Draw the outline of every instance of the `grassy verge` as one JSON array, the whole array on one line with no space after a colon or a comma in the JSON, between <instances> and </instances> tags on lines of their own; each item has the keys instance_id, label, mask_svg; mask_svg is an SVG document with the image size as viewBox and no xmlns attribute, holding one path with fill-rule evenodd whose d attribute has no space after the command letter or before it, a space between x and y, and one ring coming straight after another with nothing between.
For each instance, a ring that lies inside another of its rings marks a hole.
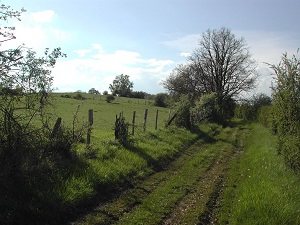
<instances>
[{"instance_id":1,"label":"grassy verge","mask_svg":"<svg viewBox=\"0 0 300 225\"><path fill-rule=\"evenodd\" d=\"M244 149L236 159L231 163L227 180L227 184L222 196L221 208L219 212L219 224L262 224L266 225L283 224L300 224L300 180L298 176L286 167L281 156L276 153L275 148L276 140L274 136L270 135L267 129L258 124L252 124L249 131L243 138Z\"/></svg>"},{"instance_id":2,"label":"grassy verge","mask_svg":"<svg viewBox=\"0 0 300 225\"><path fill-rule=\"evenodd\" d=\"M105 139L95 141L90 149L86 150L84 144L79 144L76 148L76 153L70 158L60 161L56 164L51 165L45 161L45 167L39 168L28 176L17 179L19 183L12 180L11 184L7 182L1 183L0 188L1 195L0 208L0 221L6 224L62 224L66 221L84 211L89 209L98 202L107 200L115 195L115 193L129 185L136 180L144 178L168 162L178 154L191 142L198 136L186 130L169 127L150 132L142 133L134 137L134 144L128 148L121 147L109 134ZM95 132L93 137L96 138Z\"/></svg>"}]
</instances>

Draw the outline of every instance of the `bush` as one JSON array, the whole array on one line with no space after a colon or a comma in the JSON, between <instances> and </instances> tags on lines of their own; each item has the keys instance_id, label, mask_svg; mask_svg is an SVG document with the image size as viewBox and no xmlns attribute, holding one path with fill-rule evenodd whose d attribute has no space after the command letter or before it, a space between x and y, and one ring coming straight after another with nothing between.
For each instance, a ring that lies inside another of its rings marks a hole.
<instances>
[{"instance_id":1,"label":"bush","mask_svg":"<svg viewBox=\"0 0 300 225\"><path fill-rule=\"evenodd\" d=\"M199 98L196 102L194 107L192 109L193 121L196 122L200 122L203 120L213 121L216 113L216 94L214 93L210 93L212 94L205 94L200 97Z\"/></svg>"},{"instance_id":2,"label":"bush","mask_svg":"<svg viewBox=\"0 0 300 225\"><path fill-rule=\"evenodd\" d=\"M124 118L123 113L120 113L119 118L116 114L115 129L114 127L115 133L115 139L119 141L119 143L125 146L131 143L129 132L128 130L129 124L125 122L125 116Z\"/></svg>"},{"instance_id":3,"label":"bush","mask_svg":"<svg viewBox=\"0 0 300 225\"><path fill-rule=\"evenodd\" d=\"M77 92L76 91L76 96L75 94L74 99L81 100L85 100L85 97L81 94L83 93Z\"/></svg>"},{"instance_id":4,"label":"bush","mask_svg":"<svg viewBox=\"0 0 300 225\"><path fill-rule=\"evenodd\" d=\"M273 106L271 105L267 106L262 106L259 110L258 117L257 115L258 122L265 126L265 127L272 128L273 122L273 111L272 113Z\"/></svg>"},{"instance_id":5,"label":"bush","mask_svg":"<svg viewBox=\"0 0 300 225\"><path fill-rule=\"evenodd\" d=\"M115 101L115 97L112 95L106 95L106 102L109 103L111 103L114 99Z\"/></svg>"},{"instance_id":6,"label":"bush","mask_svg":"<svg viewBox=\"0 0 300 225\"><path fill-rule=\"evenodd\" d=\"M284 53L281 63L277 66L271 66L277 76L276 79L277 82L275 86L273 86L274 106L273 114L274 116L274 129L277 133L278 137L278 152L283 154L287 164L291 166L294 169L300 171L300 143L299 139L300 135L300 76L300 60L294 55L290 60Z\"/></svg>"},{"instance_id":7,"label":"bush","mask_svg":"<svg viewBox=\"0 0 300 225\"><path fill-rule=\"evenodd\" d=\"M168 95L165 93L160 93L156 95L155 94L154 101L154 105L160 107L166 107L167 105Z\"/></svg>"},{"instance_id":8,"label":"bush","mask_svg":"<svg viewBox=\"0 0 300 225\"><path fill-rule=\"evenodd\" d=\"M190 129L192 125L191 120L191 112L190 114L191 103L188 95L184 95L180 97L180 101L177 107L176 114L175 122L176 126L180 127L184 127L188 129Z\"/></svg>"},{"instance_id":9,"label":"bush","mask_svg":"<svg viewBox=\"0 0 300 225\"><path fill-rule=\"evenodd\" d=\"M285 136L281 136L279 137L278 146L278 152L283 154L286 164L291 167L294 171L300 171L300 137L298 136L289 135Z\"/></svg>"}]
</instances>

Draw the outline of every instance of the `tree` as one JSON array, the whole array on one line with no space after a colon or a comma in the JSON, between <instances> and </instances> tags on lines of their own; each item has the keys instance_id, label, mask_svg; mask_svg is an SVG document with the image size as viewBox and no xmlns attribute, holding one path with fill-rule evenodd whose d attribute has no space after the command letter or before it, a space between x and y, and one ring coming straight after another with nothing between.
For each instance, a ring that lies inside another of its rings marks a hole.
<instances>
[{"instance_id":1,"label":"tree","mask_svg":"<svg viewBox=\"0 0 300 225\"><path fill-rule=\"evenodd\" d=\"M90 94L100 94L100 92L94 88L92 88L87 92Z\"/></svg>"},{"instance_id":2,"label":"tree","mask_svg":"<svg viewBox=\"0 0 300 225\"><path fill-rule=\"evenodd\" d=\"M117 95L117 94L121 96L122 97L126 97L130 96L131 92L132 92L133 84L134 83L129 80L129 75L124 75L123 74L116 76L117 77L113 80L113 84L110 84L109 88L111 91L113 95Z\"/></svg>"},{"instance_id":3,"label":"tree","mask_svg":"<svg viewBox=\"0 0 300 225\"><path fill-rule=\"evenodd\" d=\"M280 65L271 65L271 67L274 71L276 76L276 84L272 87L273 91L274 109L273 111L275 124L278 137L278 151L283 154L287 164L295 170L300 171L300 101L300 59L294 54L291 59L284 53Z\"/></svg>"},{"instance_id":4,"label":"tree","mask_svg":"<svg viewBox=\"0 0 300 225\"><path fill-rule=\"evenodd\" d=\"M155 95L154 100L154 105L160 107L165 107L167 106L168 94L164 93L159 93Z\"/></svg>"},{"instance_id":5,"label":"tree","mask_svg":"<svg viewBox=\"0 0 300 225\"><path fill-rule=\"evenodd\" d=\"M13 49L0 50L0 135L0 166L11 165L7 171L14 172L21 168L21 158L26 159L26 164L31 165L26 157L33 152L32 146L41 144L43 137L36 132L46 131L47 127L44 108L49 100L49 95L52 91L53 78L51 75L51 70L55 65L58 58L67 56L62 53L60 48L56 48L51 53L47 47L43 56L38 57L36 53L23 45ZM8 6L0 5L0 20L16 19L20 20L20 16L26 10L17 11L13 10ZM15 27L0 27L0 44L11 40L15 38L13 31ZM39 129L34 126L39 118L44 126Z\"/></svg>"},{"instance_id":6,"label":"tree","mask_svg":"<svg viewBox=\"0 0 300 225\"><path fill-rule=\"evenodd\" d=\"M208 30L202 34L202 38L199 42L199 46L188 59L187 65L178 65L173 71L166 81L163 82L163 86L173 94L178 95L190 93L193 100L204 94L216 93L217 103L217 109L220 114L224 114L226 104L226 101L239 95L241 92L248 91L255 87L255 82L257 77L255 61L251 60L251 56L243 38L236 38L229 29L224 27L219 30Z\"/></svg>"}]
</instances>

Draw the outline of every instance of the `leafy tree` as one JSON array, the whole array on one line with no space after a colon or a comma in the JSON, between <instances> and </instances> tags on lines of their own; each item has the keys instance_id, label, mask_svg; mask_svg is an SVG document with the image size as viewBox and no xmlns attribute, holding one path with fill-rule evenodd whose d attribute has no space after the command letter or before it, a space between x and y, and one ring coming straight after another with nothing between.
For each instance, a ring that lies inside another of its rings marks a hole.
<instances>
[{"instance_id":1,"label":"leafy tree","mask_svg":"<svg viewBox=\"0 0 300 225\"><path fill-rule=\"evenodd\" d=\"M103 95L108 95L108 91L103 91Z\"/></svg>"},{"instance_id":2,"label":"leafy tree","mask_svg":"<svg viewBox=\"0 0 300 225\"><path fill-rule=\"evenodd\" d=\"M119 95L122 97L129 97L132 91L133 85L133 81L132 83L129 79L129 75L124 75L123 74L116 76L116 77L113 81L113 82L109 87L113 95Z\"/></svg>"},{"instance_id":3,"label":"leafy tree","mask_svg":"<svg viewBox=\"0 0 300 225\"><path fill-rule=\"evenodd\" d=\"M300 59L295 55L292 56L292 58L288 58L287 54L283 54L281 62L279 65L271 65L271 67L274 71L276 76L276 83L273 87L273 92L274 108L273 113L274 115L275 125L279 139L278 144L278 151L283 154L288 165L289 165L296 170L300 170L300 109Z\"/></svg>"},{"instance_id":4,"label":"leafy tree","mask_svg":"<svg viewBox=\"0 0 300 225\"><path fill-rule=\"evenodd\" d=\"M222 115L224 113L227 101L239 95L241 92L248 91L255 87L255 83L257 76L255 62L251 58L249 51L243 38L236 38L229 29L223 27L219 30L209 30L202 34L202 38L199 42L199 46L192 54L189 58L187 64L183 65L178 65L167 79L163 83L164 87L173 94L178 95L192 93L193 100L202 95L203 94L216 93L217 101L217 109Z\"/></svg>"},{"instance_id":5,"label":"leafy tree","mask_svg":"<svg viewBox=\"0 0 300 225\"><path fill-rule=\"evenodd\" d=\"M154 100L155 101L154 104L155 106L162 107L166 107L167 105L168 94L164 93L159 93L155 95Z\"/></svg>"},{"instance_id":6,"label":"leafy tree","mask_svg":"<svg viewBox=\"0 0 300 225\"><path fill-rule=\"evenodd\" d=\"M58 58L67 56L62 53L60 48L56 48L51 53L47 47L43 56L38 57L36 53L23 45L13 49L0 50L0 119L0 165L5 167L6 164L7 174L12 173L16 173L21 167L22 161L32 149L34 144L39 145L43 142L36 140L40 140L44 137L37 135L38 132L47 131L47 126L44 108L47 104L49 99L49 95L52 91L53 78L51 75L51 70L55 65ZM13 10L8 6L0 5L0 20L5 21L9 19L16 19L20 20L20 16L26 10L17 11ZM0 44L11 40L15 38L13 31L15 27L0 27ZM43 126L41 129L35 128L34 124L39 118ZM27 158L26 164L31 165Z\"/></svg>"},{"instance_id":7,"label":"leafy tree","mask_svg":"<svg viewBox=\"0 0 300 225\"><path fill-rule=\"evenodd\" d=\"M100 92L94 88L92 88L87 92L90 94L100 94Z\"/></svg>"}]
</instances>

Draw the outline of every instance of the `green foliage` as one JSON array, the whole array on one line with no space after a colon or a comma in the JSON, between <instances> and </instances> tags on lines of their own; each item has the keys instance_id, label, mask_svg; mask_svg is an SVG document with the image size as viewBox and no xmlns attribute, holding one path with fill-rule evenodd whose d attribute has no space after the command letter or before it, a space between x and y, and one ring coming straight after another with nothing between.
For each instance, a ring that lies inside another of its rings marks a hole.
<instances>
[{"instance_id":1,"label":"green foliage","mask_svg":"<svg viewBox=\"0 0 300 225\"><path fill-rule=\"evenodd\" d=\"M92 88L87 92L90 94L100 94L100 92L94 88Z\"/></svg>"},{"instance_id":2,"label":"green foliage","mask_svg":"<svg viewBox=\"0 0 300 225\"><path fill-rule=\"evenodd\" d=\"M111 85L109 87L113 95L118 95L122 97L129 97L132 91L133 85L133 81L132 83L129 79L129 75L124 75L123 74L116 76L117 77L113 80L113 84L109 84Z\"/></svg>"},{"instance_id":3,"label":"green foliage","mask_svg":"<svg viewBox=\"0 0 300 225\"><path fill-rule=\"evenodd\" d=\"M288 165L292 166L292 168L296 170L300 170L300 162L299 158L300 154L300 147L299 149L300 141L299 137L300 135L300 75L300 59L294 55L291 59L285 53L282 58L281 62L278 66L272 65L271 67L274 71L276 75L276 83L273 87L274 109L274 125L278 135L278 151L283 154L285 158Z\"/></svg>"},{"instance_id":4,"label":"green foliage","mask_svg":"<svg viewBox=\"0 0 300 225\"><path fill-rule=\"evenodd\" d=\"M164 93L159 93L155 95L154 100L154 105L160 107L165 107L167 106L168 94Z\"/></svg>"},{"instance_id":5,"label":"green foliage","mask_svg":"<svg viewBox=\"0 0 300 225\"><path fill-rule=\"evenodd\" d=\"M210 93L212 94L205 94L198 98L198 99L195 104L195 105L191 110L192 115L193 117L193 121L196 122L200 122L204 120L213 121L214 121L216 113L216 94L214 93Z\"/></svg>"},{"instance_id":6,"label":"green foliage","mask_svg":"<svg viewBox=\"0 0 300 225\"><path fill-rule=\"evenodd\" d=\"M133 91L131 92L129 97L131 98L146 99L146 97L149 95L145 92L141 91Z\"/></svg>"},{"instance_id":7,"label":"green foliage","mask_svg":"<svg viewBox=\"0 0 300 225\"><path fill-rule=\"evenodd\" d=\"M180 97L180 101L178 103L176 111L176 115L175 122L176 126L181 127L183 127L189 129L192 127L191 118L190 107L191 109L191 101L189 96L188 95L184 95Z\"/></svg>"},{"instance_id":8,"label":"green foliage","mask_svg":"<svg viewBox=\"0 0 300 225\"><path fill-rule=\"evenodd\" d=\"M272 101L272 99L270 97L263 93L258 94L254 95L248 99L242 100L235 108L234 113L237 118L240 118L246 121L258 121L260 112L260 110L262 107L271 105Z\"/></svg>"},{"instance_id":9,"label":"green foliage","mask_svg":"<svg viewBox=\"0 0 300 225\"><path fill-rule=\"evenodd\" d=\"M86 99L81 92L80 93L79 91L75 93L74 99L79 100L85 100Z\"/></svg>"},{"instance_id":10,"label":"green foliage","mask_svg":"<svg viewBox=\"0 0 300 225\"><path fill-rule=\"evenodd\" d=\"M115 97L112 95L106 95L106 102L109 103L111 103L114 99L115 101Z\"/></svg>"},{"instance_id":11,"label":"green foliage","mask_svg":"<svg viewBox=\"0 0 300 225\"><path fill-rule=\"evenodd\" d=\"M272 128L274 122L273 121L273 106L271 105L267 106L264 106L260 107L257 119L259 120L257 121L266 127L271 128Z\"/></svg>"},{"instance_id":12,"label":"green foliage","mask_svg":"<svg viewBox=\"0 0 300 225\"><path fill-rule=\"evenodd\" d=\"M119 141L120 144L124 146L128 146L129 145L131 141L128 129L129 125L125 120L125 118L123 115L123 113L120 113L118 118L117 114L116 116L115 127L114 126L115 135L115 139Z\"/></svg>"}]
</instances>

